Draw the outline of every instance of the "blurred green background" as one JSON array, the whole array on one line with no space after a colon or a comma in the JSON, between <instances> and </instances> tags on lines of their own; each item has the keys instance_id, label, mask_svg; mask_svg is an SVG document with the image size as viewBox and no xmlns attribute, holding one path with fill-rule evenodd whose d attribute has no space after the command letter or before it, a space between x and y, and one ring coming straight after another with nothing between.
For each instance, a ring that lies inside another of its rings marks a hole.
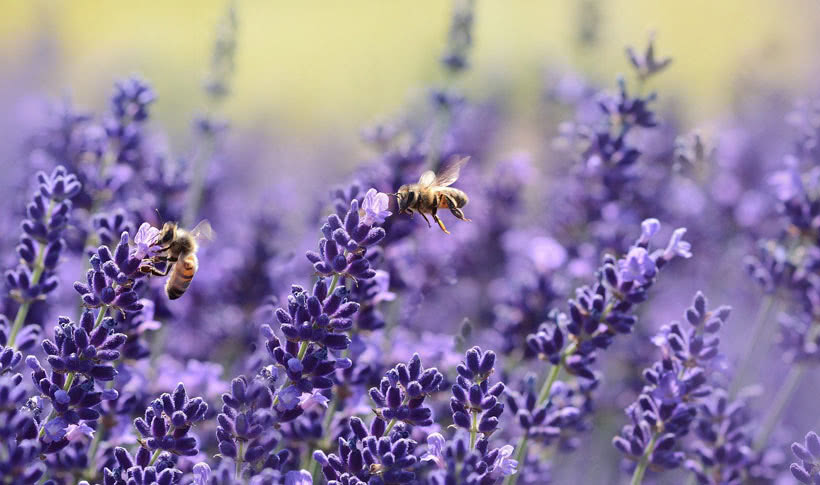
<instances>
[{"instance_id":1,"label":"blurred green background","mask_svg":"<svg viewBox=\"0 0 820 485\"><path fill-rule=\"evenodd\" d=\"M735 97L736 79L744 77L796 92L811 86L818 72L816 58L820 5L816 0L690 0L684 1L628 0L478 0L472 70L460 81L467 92L477 97L495 90L509 96L514 125L531 127L548 68L574 68L610 87L617 73L628 71L622 48L628 44L644 47L648 32L656 30L659 53L675 57L674 66L654 81L653 88L686 96L684 113L689 121L718 117ZM326 139L330 136L354 143L363 124L394 114L442 76L437 61L444 45L452 5L445 0L322 0L284 1L238 0L239 35L234 94L223 108L235 124L286 137ZM0 20L0 57L6 82L10 77L29 88L55 97L70 94L80 107L103 107L114 79L137 73L153 83L160 98L153 109L164 128L173 134L185 133L192 115L202 108L205 99L199 87L207 69L217 23L226 11L226 0L150 1L128 2L93 0L4 0ZM591 46L578 42L582 19L593 18L597 42Z\"/></svg>"}]
</instances>

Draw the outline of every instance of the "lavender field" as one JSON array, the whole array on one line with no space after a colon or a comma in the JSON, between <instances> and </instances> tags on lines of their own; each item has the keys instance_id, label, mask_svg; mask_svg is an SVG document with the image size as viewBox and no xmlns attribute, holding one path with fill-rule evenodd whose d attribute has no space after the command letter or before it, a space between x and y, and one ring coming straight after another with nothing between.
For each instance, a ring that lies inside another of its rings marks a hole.
<instances>
[{"instance_id":1,"label":"lavender field","mask_svg":"<svg viewBox=\"0 0 820 485\"><path fill-rule=\"evenodd\" d=\"M580 1L561 19L563 43L548 54L523 46L538 43L528 22L518 34L505 22L542 13L539 7L511 1L509 18L487 0L406 7L408 25L430 16L435 37L412 36L379 7L355 26L321 7L222 1L206 20L181 7L175 20L123 5L72 10L68 4L4 7L12 20L1 26L0 119L0 264L4 272L0 314L0 484L273 485L820 484L820 411L820 90L816 81L820 68L812 51L790 52L795 39L816 38L820 8L791 0L771 25L805 16L775 36L761 19L759 36L776 39L753 53L729 53L759 32L712 28L722 7L703 17L704 35L717 50L697 49L699 33L643 11L658 27L617 36L630 2ZM300 58L303 46L266 42L263 58L254 42L268 14L326 54ZM88 31L113 40L122 15L132 25L134 46L82 47ZM696 70L713 60L725 77L709 81ZM194 73L184 47L196 43L204 53ZM333 35L345 46L375 46L340 59ZM665 44L664 26L676 31L681 53ZM156 60L138 47L142 43L169 50ZM389 21L384 44L368 36ZM165 42L166 23L180 43Z\"/></svg>"}]
</instances>

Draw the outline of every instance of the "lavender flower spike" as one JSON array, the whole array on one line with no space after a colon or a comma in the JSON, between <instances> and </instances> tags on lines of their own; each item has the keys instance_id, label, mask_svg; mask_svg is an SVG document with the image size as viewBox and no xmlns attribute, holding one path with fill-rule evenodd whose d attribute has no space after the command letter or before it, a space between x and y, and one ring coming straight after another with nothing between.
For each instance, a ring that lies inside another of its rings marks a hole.
<instances>
[{"instance_id":1,"label":"lavender flower spike","mask_svg":"<svg viewBox=\"0 0 820 485\"><path fill-rule=\"evenodd\" d=\"M799 459L803 464L791 463L790 470L793 476L801 483L809 485L815 485L820 484L820 437L813 431L806 434L804 444L795 442L791 446L792 453Z\"/></svg>"}]
</instances>

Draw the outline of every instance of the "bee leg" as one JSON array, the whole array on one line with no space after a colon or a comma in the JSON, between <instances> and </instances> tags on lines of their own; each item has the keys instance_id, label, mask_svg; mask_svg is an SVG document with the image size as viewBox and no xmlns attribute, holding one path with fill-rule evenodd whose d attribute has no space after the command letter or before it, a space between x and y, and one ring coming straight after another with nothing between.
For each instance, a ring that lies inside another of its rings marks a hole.
<instances>
[{"instance_id":1,"label":"bee leg","mask_svg":"<svg viewBox=\"0 0 820 485\"><path fill-rule=\"evenodd\" d=\"M450 234L448 230L446 228L441 219L438 217L437 212L438 207L434 206L431 211L431 214L433 218L437 223L444 233L445 232L446 234Z\"/></svg>"},{"instance_id":2,"label":"bee leg","mask_svg":"<svg viewBox=\"0 0 820 485\"><path fill-rule=\"evenodd\" d=\"M471 219L466 218L464 214L461 209L451 209L451 213L456 217L461 220L468 222L472 221L471 220Z\"/></svg>"},{"instance_id":3,"label":"bee leg","mask_svg":"<svg viewBox=\"0 0 820 485\"><path fill-rule=\"evenodd\" d=\"M446 201L450 211L453 215L459 219L468 222L472 221L470 219L466 218L462 210L458 208L456 201L451 197L445 197Z\"/></svg>"},{"instance_id":4,"label":"bee leg","mask_svg":"<svg viewBox=\"0 0 820 485\"><path fill-rule=\"evenodd\" d=\"M429 228L431 228L432 227L430 222L429 220L423 212L419 212L419 213L424 219L426 223L427 221L428 227Z\"/></svg>"},{"instance_id":5,"label":"bee leg","mask_svg":"<svg viewBox=\"0 0 820 485\"><path fill-rule=\"evenodd\" d=\"M155 276L165 276L170 272L171 265L166 266L164 272L159 270L155 266L148 264L144 265L141 265L139 268L140 271L145 274L149 274Z\"/></svg>"},{"instance_id":6,"label":"bee leg","mask_svg":"<svg viewBox=\"0 0 820 485\"><path fill-rule=\"evenodd\" d=\"M442 220L436 215L433 216L434 219L445 234L451 234L450 233L446 228Z\"/></svg>"}]
</instances>

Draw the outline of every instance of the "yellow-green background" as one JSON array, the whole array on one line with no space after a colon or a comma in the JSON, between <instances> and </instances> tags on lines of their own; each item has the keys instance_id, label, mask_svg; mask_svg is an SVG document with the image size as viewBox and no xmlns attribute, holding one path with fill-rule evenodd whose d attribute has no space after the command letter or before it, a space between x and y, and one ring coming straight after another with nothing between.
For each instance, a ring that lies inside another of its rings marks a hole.
<instances>
[{"instance_id":1,"label":"yellow-green background","mask_svg":"<svg viewBox=\"0 0 820 485\"><path fill-rule=\"evenodd\" d=\"M476 96L500 83L508 90L521 123L527 124L543 88L545 66L570 66L608 83L627 68L622 49L625 44L643 45L649 31L657 30L660 53L674 56L674 67L655 82L654 88L683 94L690 121L721 115L733 93L738 76L755 78L798 92L810 88L817 72L816 54L820 9L817 0L602 0L601 43L594 49L580 49L576 41L579 3L573 0L478 0L472 70L463 81L465 89ZM224 108L239 125L253 125L305 141L330 135L353 140L363 124L394 113L441 75L437 64L449 22L450 2L443 0L238 0L239 40L235 94ZM161 98L153 110L166 129L178 134L203 101L199 87L208 63L216 23L225 11L225 0L154 1L50 0L3 0L0 4L0 59L4 78L19 72L29 87L54 96L70 93L79 106L102 107L113 80L135 72L152 81ZM31 69L39 56L45 56L41 70Z\"/></svg>"}]
</instances>

